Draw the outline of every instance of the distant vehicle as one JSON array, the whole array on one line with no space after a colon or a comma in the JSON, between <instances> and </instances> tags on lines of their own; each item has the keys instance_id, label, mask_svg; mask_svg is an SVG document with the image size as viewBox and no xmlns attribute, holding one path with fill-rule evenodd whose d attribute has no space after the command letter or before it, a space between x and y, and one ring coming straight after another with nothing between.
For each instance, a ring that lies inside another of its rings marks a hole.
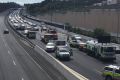
<instances>
[{"instance_id":1,"label":"distant vehicle","mask_svg":"<svg viewBox=\"0 0 120 80\"><path fill-rule=\"evenodd\" d=\"M26 27L27 30L31 30L33 28L29 26Z\"/></svg>"},{"instance_id":2,"label":"distant vehicle","mask_svg":"<svg viewBox=\"0 0 120 80\"><path fill-rule=\"evenodd\" d=\"M3 33L5 34L9 34L9 30L7 29L5 29Z\"/></svg>"},{"instance_id":3,"label":"distant vehicle","mask_svg":"<svg viewBox=\"0 0 120 80\"><path fill-rule=\"evenodd\" d=\"M50 42L48 41L51 40L56 40L56 35L51 34L47 33L43 33L45 34L41 35L41 40L46 43Z\"/></svg>"},{"instance_id":4,"label":"distant vehicle","mask_svg":"<svg viewBox=\"0 0 120 80\"><path fill-rule=\"evenodd\" d=\"M115 52L116 54L120 54L120 44L113 43L113 44L115 47Z\"/></svg>"},{"instance_id":5,"label":"distant vehicle","mask_svg":"<svg viewBox=\"0 0 120 80\"><path fill-rule=\"evenodd\" d=\"M14 24L15 29L18 30L25 30L25 25L23 24Z\"/></svg>"},{"instance_id":6,"label":"distant vehicle","mask_svg":"<svg viewBox=\"0 0 120 80\"><path fill-rule=\"evenodd\" d=\"M117 53L115 54L120 54L120 46L116 46L115 52Z\"/></svg>"},{"instance_id":7,"label":"distant vehicle","mask_svg":"<svg viewBox=\"0 0 120 80\"><path fill-rule=\"evenodd\" d=\"M19 30L25 30L25 25L23 23L19 28Z\"/></svg>"},{"instance_id":8,"label":"distant vehicle","mask_svg":"<svg viewBox=\"0 0 120 80\"><path fill-rule=\"evenodd\" d=\"M70 45L70 46L75 47L79 47L81 40L82 42L82 37L78 35L74 35L70 37L69 37L68 41Z\"/></svg>"},{"instance_id":9,"label":"distant vehicle","mask_svg":"<svg viewBox=\"0 0 120 80\"><path fill-rule=\"evenodd\" d=\"M27 35L29 31L30 30L24 30L24 35Z\"/></svg>"},{"instance_id":10,"label":"distant vehicle","mask_svg":"<svg viewBox=\"0 0 120 80\"><path fill-rule=\"evenodd\" d=\"M57 32L52 30L48 30L46 27L42 27L41 32L41 40L45 42L46 43L50 42L48 41L51 40L57 40L58 38Z\"/></svg>"},{"instance_id":11,"label":"distant vehicle","mask_svg":"<svg viewBox=\"0 0 120 80\"><path fill-rule=\"evenodd\" d=\"M69 47L69 43L68 45L67 41L61 40L56 40L56 46L59 46L57 47L61 46L65 47Z\"/></svg>"},{"instance_id":12,"label":"distant vehicle","mask_svg":"<svg viewBox=\"0 0 120 80\"><path fill-rule=\"evenodd\" d=\"M49 27L48 33L55 34L57 34L57 31L54 29L50 29Z\"/></svg>"},{"instance_id":13,"label":"distant vehicle","mask_svg":"<svg viewBox=\"0 0 120 80\"><path fill-rule=\"evenodd\" d=\"M57 32L55 29L50 29L46 32L53 35L54 35L54 39L56 39L57 41L58 37Z\"/></svg>"},{"instance_id":14,"label":"distant vehicle","mask_svg":"<svg viewBox=\"0 0 120 80\"><path fill-rule=\"evenodd\" d=\"M56 47L54 43L50 42L48 44L47 42L46 49L44 49L48 52L54 52Z\"/></svg>"},{"instance_id":15,"label":"distant vehicle","mask_svg":"<svg viewBox=\"0 0 120 80\"><path fill-rule=\"evenodd\" d=\"M38 25L36 24L31 24L31 26L36 27Z\"/></svg>"},{"instance_id":16,"label":"distant vehicle","mask_svg":"<svg viewBox=\"0 0 120 80\"><path fill-rule=\"evenodd\" d=\"M55 53L56 58L63 59L70 59L70 55L71 57L69 50L67 48L61 47L57 47L57 49Z\"/></svg>"},{"instance_id":17,"label":"distant vehicle","mask_svg":"<svg viewBox=\"0 0 120 80\"><path fill-rule=\"evenodd\" d=\"M36 32L34 31L28 31L27 37L30 39L36 39Z\"/></svg>"},{"instance_id":18,"label":"distant vehicle","mask_svg":"<svg viewBox=\"0 0 120 80\"><path fill-rule=\"evenodd\" d=\"M45 26L41 28L41 33L43 31L47 31L47 26L46 28Z\"/></svg>"},{"instance_id":19,"label":"distant vehicle","mask_svg":"<svg viewBox=\"0 0 120 80\"><path fill-rule=\"evenodd\" d=\"M96 44L99 42L95 40L88 40L86 43L86 50L87 54L93 54L94 52L95 43Z\"/></svg>"},{"instance_id":20,"label":"distant vehicle","mask_svg":"<svg viewBox=\"0 0 120 80\"><path fill-rule=\"evenodd\" d=\"M109 66L105 66L103 71L102 74L102 75L105 79L103 80L120 80L120 67L115 65L107 65Z\"/></svg>"},{"instance_id":21,"label":"distant vehicle","mask_svg":"<svg viewBox=\"0 0 120 80\"><path fill-rule=\"evenodd\" d=\"M86 46L87 54L92 55L99 58L103 59L116 60L115 50L115 46L114 48L113 44L109 43L98 43L97 41L91 40L93 41L87 41Z\"/></svg>"},{"instance_id":22,"label":"distant vehicle","mask_svg":"<svg viewBox=\"0 0 120 80\"><path fill-rule=\"evenodd\" d=\"M85 51L86 47L86 42L80 41L79 44L79 50Z\"/></svg>"},{"instance_id":23,"label":"distant vehicle","mask_svg":"<svg viewBox=\"0 0 120 80\"><path fill-rule=\"evenodd\" d=\"M35 26L37 27L32 27L31 30L34 31L39 31L39 27Z\"/></svg>"}]
</instances>

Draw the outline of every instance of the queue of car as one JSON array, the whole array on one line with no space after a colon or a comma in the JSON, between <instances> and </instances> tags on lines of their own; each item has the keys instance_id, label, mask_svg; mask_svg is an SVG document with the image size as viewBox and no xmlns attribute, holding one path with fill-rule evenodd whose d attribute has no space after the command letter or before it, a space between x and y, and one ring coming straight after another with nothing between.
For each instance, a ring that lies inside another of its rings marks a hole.
<instances>
[{"instance_id":1,"label":"queue of car","mask_svg":"<svg viewBox=\"0 0 120 80\"><path fill-rule=\"evenodd\" d=\"M24 31L23 32L23 34L27 36L26 37L30 38L34 38L35 40L36 36L36 31L39 31L39 27L41 27L41 35L40 35L42 42L43 40L46 44L45 49L47 52L52 52L54 53L56 58L59 59L66 59L70 60L71 56L73 56L73 52L71 47L73 47L77 48L82 51L84 51L88 54L91 55L93 55L98 58L109 58L114 60L116 59L115 52L119 54L120 54L120 46L116 44L112 43L100 43L96 40L87 40L83 39L80 35L69 35L66 42L66 40L58 40L58 36L57 31L58 30L47 27L45 23L43 23L42 21L41 26L36 25L31 22L24 20L19 16L13 17L15 16L11 15L9 17L10 21L16 30ZM120 80L120 67L118 66L112 65L108 65L110 66L105 66L105 67L102 74L105 78L105 80ZM6 34L10 33L9 32L8 29L5 29L3 33Z\"/></svg>"},{"instance_id":2,"label":"queue of car","mask_svg":"<svg viewBox=\"0 0 120 80\"><path fill-rule=\"evenodd\" d=\"M20 12L15 11L15 12L10 14L8 19L10 20L8 20L11 25L12 25L14 29L20 33L22 33L22 35L28 37L30 39L36 39L36 32L39 31L39 26L38 25L33 23L29 21L23 20L22 17L21 17L17 14L15 14Z\"/></svg>"}]
</instances>

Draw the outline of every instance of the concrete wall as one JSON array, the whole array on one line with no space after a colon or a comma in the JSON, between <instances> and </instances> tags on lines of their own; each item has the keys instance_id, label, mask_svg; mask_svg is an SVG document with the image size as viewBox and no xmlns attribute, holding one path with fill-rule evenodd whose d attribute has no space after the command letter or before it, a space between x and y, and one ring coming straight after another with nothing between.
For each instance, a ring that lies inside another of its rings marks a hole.
<instances>
[{"instance_id":1,"label":"concrete wall","mask_svg":"<svg viewBox=\"0 0 120 80\"><path fill-rule=\"evenodd\" d=\"M119 12L114 9L109 10L109 9L104 10L100 9L93 9L95 10L91 10L90 12L68 12L63 14L61 13L54 13L53 16L52 20L56 22L62 23L66 23L67 22L76 27L81 27L86 29L90 29L91 30L97 28L101 28L109 32L113 32L115 33L119 30L119 33L120 31L120 24L119 26L118 24L118 16L120 16L120 12L118 13ZM41 19L51 20L51 16L48 14L44 14L46 15L39 15L38 17ZM118 30L118 25L119 27L119 28Z\"/></svg>"}]
</instances>

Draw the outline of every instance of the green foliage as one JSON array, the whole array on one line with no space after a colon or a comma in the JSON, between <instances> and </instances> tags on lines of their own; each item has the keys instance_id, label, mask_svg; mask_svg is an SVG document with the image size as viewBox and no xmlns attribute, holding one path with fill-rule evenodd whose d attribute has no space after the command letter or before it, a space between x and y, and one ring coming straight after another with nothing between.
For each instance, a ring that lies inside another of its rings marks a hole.
<instances>
[{"instance_id":1,"label":"green foliage","mask_svg":"<svg viewBox=\"0 0 120 80\"><path fill-rule=\"evenodd\" d=\"M43 2L39 3L29 4L25 4L25 6L28 12L31 13L35 14L36 13L45 13L51 11L55 11L53 12L60 10L58 11L62 11L73 10L71 11L76 10L74 11L78 10L82 10L80 9L87 7L85 6L90 6L94 4L95 3L101 2L103 0L66 0L68 1L64 0L63 1L59 0L44 0Z\"/></svg>"},{"instance_id":2,"label":"green foliage","mask_svg":"<svg viewBox=\"0 0 120 80\"><path fill-rule=\"evenodd\" d=\"M71 27L73 26L69 23L65 23L66 27L65 25L65 29L71 32L78 33L76 34L81 34L87 36L97 38L99 36L110 36L110 34L106 32L102 29L98 28L94 29L94 31L89 31L78 28ZM113 38L112 41L113 42L117 42L115 40L117 39Z\"/></svg>"},{"instance_id":3,"label":"green foliage","mask_svg":"<svg viewBox=\"0 0 120 80\"><path fill-rule=\"evenodd\" d=\"M94 29L93 33L95 38L97 38L99 36L110 36L110 34L106 32L102 29L98 28L97 28L95 29Z\"/></svg>"},{"instance_id":4,"label":"green foliage","mask_svg":"<svg viewBox=\"0 0 120 80\"><path fill-rule=\"evenodd\" d=\"M71 24L67 23L65 23L65 29L71 32L72 30L73 29Z\"/></svg>"}]
</instances>

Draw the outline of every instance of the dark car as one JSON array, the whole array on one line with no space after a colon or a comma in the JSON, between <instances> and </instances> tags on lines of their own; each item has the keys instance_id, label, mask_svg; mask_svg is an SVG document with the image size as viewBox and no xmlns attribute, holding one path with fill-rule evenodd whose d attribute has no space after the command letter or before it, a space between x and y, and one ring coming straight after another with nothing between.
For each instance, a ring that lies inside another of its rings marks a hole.
<instances>
[{"instance_id":1,"label":"dark car","mask_svg":"<svg viewBox=\"0 0 120 80\"><path fill-rule=\"evenodd\" d=\"M9 34L9 30L7 29L5 29L3 33L5 34Z\"/></svg>"}]
</instances>

